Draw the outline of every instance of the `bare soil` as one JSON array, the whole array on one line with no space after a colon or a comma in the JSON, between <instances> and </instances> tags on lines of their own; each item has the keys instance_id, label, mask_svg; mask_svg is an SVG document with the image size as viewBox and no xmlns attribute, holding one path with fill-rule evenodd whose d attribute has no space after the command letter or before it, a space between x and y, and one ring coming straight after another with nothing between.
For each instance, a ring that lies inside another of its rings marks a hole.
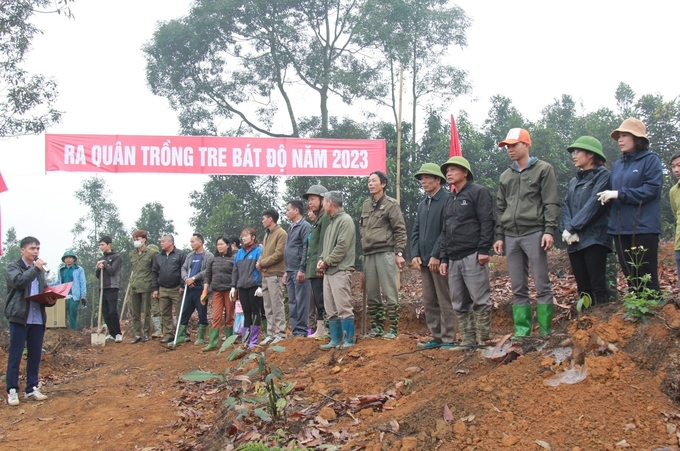
<instances>
[{"instance_id":1,"label":"bare soil","mask_svg":"<svg viewBox=\"0 0 680 451\"><path fill-rule=\"evenodd\" d=\"M252 392L261 378L257 372L245 380L189 382L179 377L195 369L220 373L240 362L227 360L230 351L205 353L190 343L171 351L154 341L137 345L108 343L104 348L92 348L89 334L48 329L41 371L42 389L50 398L43 402L23 401L19 407L0 406L0 449L63 450L82 449L115 450L228 450L243 442L261 440L282 446L295 442L300 447L351 450L495 450L507 448L521 450L679 450L680 400L680 313L671 301L645 324L624 321L621 304L598 305L579 317L573 307L576 291L565 252L555 253L550 259L557 304L554 333L547 343L535 338L512 348L505 358L491 359L476 351L417 350L416 345L429 337L421 313L419 276L414 270L403 271L401 295L405 306L397 340L360 339L355 347L329 352L319 350L320 341L299 338L282 341L285 352L264 351L268 363L283 370L284 381L296 383L282 419L266 422L251 414L238 418L234 410L227 410L223 404L228 397ZM492 336L499 342L512 332L511 294L503 259L495 258L493 284L494 319ZM675 300L678 294L672 247L669 243L660 255L662 283ZM574 384L547 385L548 381L572 367L588 369L586 379ZM553 353L563 347L572 348L571 356L560 363ZM0 335L0 362L6 362L7 332ZM359 277L355 281L356 308L361 306Z\"/></svg>"}]
</instances>

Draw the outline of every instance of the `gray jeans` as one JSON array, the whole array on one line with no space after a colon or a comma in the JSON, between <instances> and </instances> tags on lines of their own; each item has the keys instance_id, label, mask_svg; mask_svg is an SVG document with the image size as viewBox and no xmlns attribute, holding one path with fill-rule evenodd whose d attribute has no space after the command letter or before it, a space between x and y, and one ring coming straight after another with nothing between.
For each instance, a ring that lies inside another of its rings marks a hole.
<instances>
[{"instance_id":1,"label":"gray jeans","mask_svg":"<svg viewBox=\"0 0 680 451\"><path fill-rule=\"evenodd\" d=\"M505 236L506 260L511 280L512 289L514 296L513 305L526 305L530 303L530 294L528 282L529 266L532 274L537 294L537 302L541 304L552 303L553 294L549 278L547 252L541 248L541 240L544 233L539 231L525 236L517 237Z\"/></svg>"},{"instance_id":2,"label":"gray jeans","mask_svg":"<svg viewBox=\"0 0 680 451\"><path fill-rule=\"evenodd\" d=\"M488 264L480 265L478 259L478 255L476 252L459 260L454 260L449 262L449 287L451 294L453 309L458 312L468 312L472 311L479 312L487 311L491 310L492 306L490 302L490 285Z\"/></svg>"},{"instance_id":3,"label":"gray jeans","mask_svg":"<svg viewBox=\"0 0 680 451\"><path fill-rule=\"evenodd\" d=\"M428 267L421 267L422 293L426 323L435 341L449 343L455 342L456 336L456 322L452 305L451 300L447 277L430 271Z\"/></svg>"}]
</instances>

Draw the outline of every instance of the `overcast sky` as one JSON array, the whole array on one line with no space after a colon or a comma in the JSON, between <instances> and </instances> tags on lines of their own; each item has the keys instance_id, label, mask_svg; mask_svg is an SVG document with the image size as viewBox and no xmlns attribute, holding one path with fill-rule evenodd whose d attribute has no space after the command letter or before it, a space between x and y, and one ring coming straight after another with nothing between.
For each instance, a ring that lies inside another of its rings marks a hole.
<instances>
[{"instance_id":1,"label":"overcast sky","mask_svg":"<svg viewBox=\"0 0 680 451\"><path fill-rule=\"evenodd\" d=\"M570 94L586 112L603 107L615 108L614 92L620 81L628 83L637 94L661 93L667 100L679 95L675 58L680 38L676 30L680 3L665 1L543 1L465 0L457 2L472 19L467 48L450 51L450 62L468 71L474 93L451 104L450 112L456 115L464 109L479 126L485 120L492 94L508 96L523 115L537 120L543 107L563 94ZM145 84L145 62L140 48L149 40L157 22L179 17L187 13L190 0L79 0L73 4L74 20L54 15L40 17L37 24L45 33L36 39L26 67L29 71L55 77L60 88L57 108L65 112L62 123L50 129L49 133L148 135L175 135L179 129L176 115L163 98L153 96ZM44 172L44 136L0 140L0 169L10 190L0 195L3 241L7 229L14 225L20 237L31 234L42 240L42 257L55 268L63 252L72 244L71 228L85 212L72 195L83 180L95 174ZM197 175L180 176L103 174L126 227L131 228L145 202L159 201L164 205L166 217L173 219L178 232L177 241L186 244L191 234L188 192L200 189L208 177ZM307 93L304 99L316 103L315 94Z\"/></svg>"}]
</instances>

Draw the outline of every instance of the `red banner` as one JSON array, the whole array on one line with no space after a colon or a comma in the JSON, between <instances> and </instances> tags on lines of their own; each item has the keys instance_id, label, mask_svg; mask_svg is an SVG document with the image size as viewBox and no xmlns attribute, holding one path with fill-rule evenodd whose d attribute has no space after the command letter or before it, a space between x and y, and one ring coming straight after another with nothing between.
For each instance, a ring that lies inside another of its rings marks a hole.
<instances>
[{"instance_id":1,"label":"red banner","mask_svg":"<svg viewBox=\"0 0 680 451\"><path fill-rule=\"evenodd\" d=\"M46 160L46 171L135 173L180 173L226 175L346 176L366 176L377 169L386 172L386 140L356 140L289 138L253 138L198 136L147 136L46 134L45 156Z\"/></svg>"}]
</instances>

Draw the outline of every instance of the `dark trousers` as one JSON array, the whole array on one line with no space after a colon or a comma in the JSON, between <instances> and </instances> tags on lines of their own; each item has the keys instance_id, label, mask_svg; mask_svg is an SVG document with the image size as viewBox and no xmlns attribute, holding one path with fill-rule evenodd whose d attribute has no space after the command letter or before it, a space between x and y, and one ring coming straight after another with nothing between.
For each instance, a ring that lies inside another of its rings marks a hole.
<instances>
[{"instance_id":1,"label":"dark trousers","mask_svg":"<svg viewBox=\"0 0 680 451\"><path fill-rule=\"evenodd\" d=\"M289 318L291 331L294 336L307 336L307 323L309 312L309 308L310 290L311 286L309 280L305 279L301 284L296 280L297 271L287 271L286 275L287 279L286 284L288 294L289 314Z\"/></svg>"},{"instance_id":2,"label":"dark trousers","mask_svg":"<svg viewBox=\"0 0 680 451\"><path fill-rule=\"evenodd\" d=\"M323 320L325 315L324 303L323 292L323 277L318 277L310 279L314 302L316 307L317 315L317 320Z\"/></svg>"},{"instance_id":3,"label":"dark trousers","mask_svg":"<svg viewBox=\"0 0 680 451\"><path fill-rule=\"evenodd\" d=\"M102 314L105 322L107 326L109 335L114 337L119 334L122 334L117 309L119 290L118 288L105 288L103 291Z\"/></svg>"},{"instance_id":4,"label":"dark trousers","mask_svg":"<svg viewBox=\"0 0 680 451\"><path fill-rule=\"evenodd\" d=\"M244 327L248 328L253 325L257 326L261 326L261 313L263 309L263 297L256 297L254 294L258 287L252 287L247 289L241 288L238 289L240 302L243 310L244 318Z\"/></svg>"},{"instance_id":5,"label":"dark trousers","mask_svg":"<svg viewBox=\"0 0 680 451\"><path fill-rule=\"evenodd\" d=\"M200 288L188 288L184 301L184 305L182 309L182 313L180 325L187 326L192 315L195 310L198 312L199 320L199 325L208 326L207 311L207 301L205 306L201 304L200 299L202 292L202 287Z\"/></svg>"},{"instance_id":6,"label":"dark trousers","mask_svg":"<svg viewBox=\"0 0 680 451\"><path fill-rule=\"evenodd\" d=\"M609 293L607 288L606 271L607 256L609 251L607 247L595 244L587 247L578 251L569 253L569 257L579 293L587 293L591 298L593 305L608 302L609 298Z\"/></svg>"},{"instance_id":7,"label":"dark trousers","mask_svg":"<svg viewBox=\"0 0 680 451\"><path fill-rule=\"evenodd\" d=\"M658 277L658 251L659 235L655 234L639 234L635 235L619 235L613 236L619 262L626 277L632 276L634 278L641 277L646 274L650 274L651 278L650 283L646 286L653 290L660 291L660 287ZM628 262L637 260L641 265L637 269ZM645 252L630 250L634 247L640 247L644 247ZM630 280L628 282L629 287L633 287Z\"/></svg>"},{"instance_id":8,"label":"dark trousers","mask_svg":"<svg viewBox=\"0 0 680 451\"><path fill-rule=\"evenodd\" d=\"M18 389L20 365L25 345L28 353L26 369L27 375L26 393L31 393L38 385L39 380L38 376L45 330L45 326L32 324L22 325L17 323L9 322L10 338L10 343L8 351L8 359L6 379L7 393L11 389Z\"/></svg>"}]
</instances>

